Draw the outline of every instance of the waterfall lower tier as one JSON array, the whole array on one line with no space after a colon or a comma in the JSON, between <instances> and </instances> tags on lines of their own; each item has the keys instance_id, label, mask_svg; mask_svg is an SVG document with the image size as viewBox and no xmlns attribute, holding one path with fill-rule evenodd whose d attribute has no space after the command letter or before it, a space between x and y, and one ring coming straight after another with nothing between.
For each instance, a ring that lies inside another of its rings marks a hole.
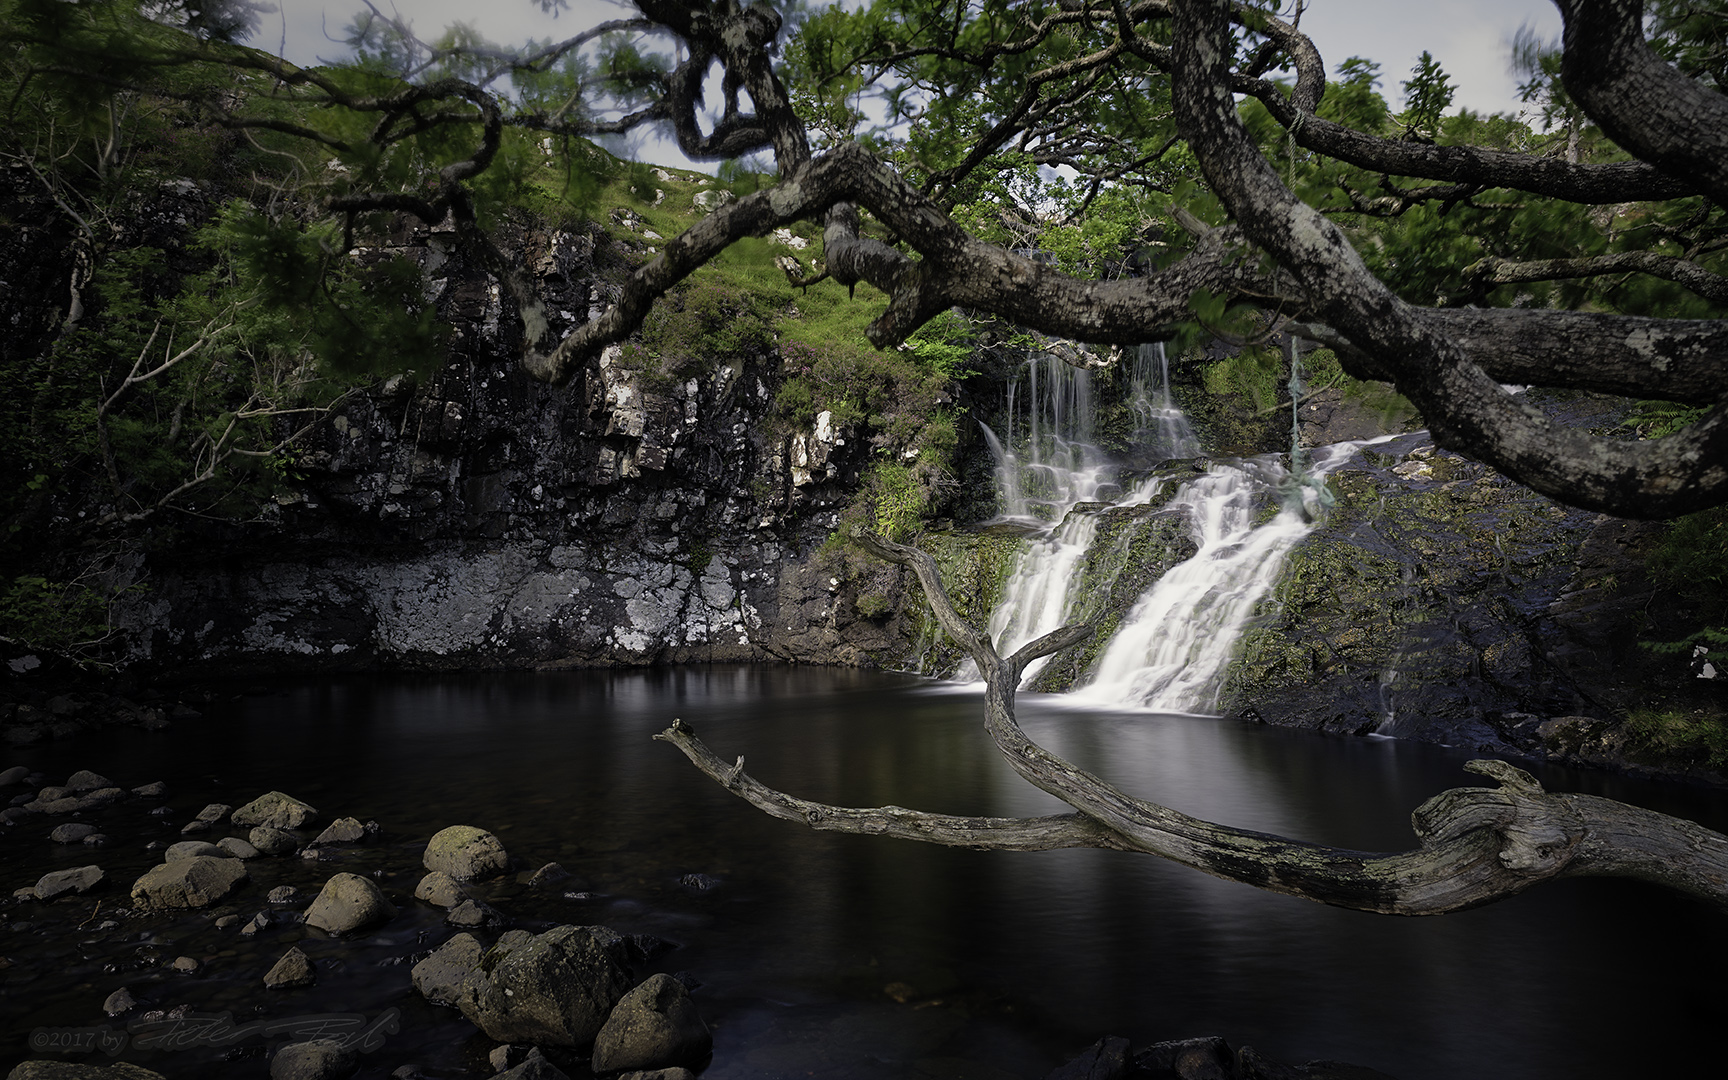
<instances>
[{"instance_id":1,"label":"waterfall lower tier","mask_svg":"<svg viewBox=\"0 0 1728 1080\"><path fill-rule=\"evenodd\" d=\"M1129 611L1095 665L1091 677L1074 694L1086 700L1176 712L1209 712L1216 708L1225 668L1241 633L1256 606L1276 582L1286 554L1314 528L1314 506L1325 474L1350 457L1357 443L1322 449L1310 474L1294 478L1269 458L1246 466L1214 464L1204 476L1183 486L1168 505L1186 510L1199 550L1193 557L1166 572ZM1270 496L1282 489L1293 494L1269 520L1263 520Z\"/></svg>"}]
</instances>

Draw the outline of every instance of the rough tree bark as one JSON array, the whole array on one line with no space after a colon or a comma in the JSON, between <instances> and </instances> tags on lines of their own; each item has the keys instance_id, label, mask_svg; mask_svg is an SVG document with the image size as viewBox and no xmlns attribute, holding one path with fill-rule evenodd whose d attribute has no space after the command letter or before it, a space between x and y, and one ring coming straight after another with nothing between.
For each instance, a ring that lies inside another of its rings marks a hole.
<instances>
[{"instance_id":1,"label":"rough tree bark","mask_svg":"<svg viewBox=\"0 0 1728 1080\"><path fill-rule=\"evenodd\" d=\"M1500 760L1471 761L1465 769L1499 782L1496 788L1452 788L1420 805L1411 816L1417 846L1402 853L1372 853L1323 846L1209 822L1133 796L1037 745L1027 737L1014 716L1015 689L1027 662L1089 637L1089 626L1064 626L1003 659L987 639L959 615L942 586L934 558L916 548L861 534L857 539L874 554L914 571L942 628L973 657L986 682L983 726L1010 766L1026 781L1076 808L1073 814L1018 819L931 814L899 807L847 808L813 802L767 787L745 773L742 756L730 765L708 748L681 719L655 737L676 746L701 770L734 794L770 815L821 830L894 837L976 849L1025 851L1073 847L1096 847L1155 855L1230 881L1341 907L1388 914L1432 916L1503 900L1543 881L1567 877L1618 876L1654 882L1728 908L1728 838L1689 821L1589 795L1546 792L1530 774Z\"/></svg>"}]
</instances>

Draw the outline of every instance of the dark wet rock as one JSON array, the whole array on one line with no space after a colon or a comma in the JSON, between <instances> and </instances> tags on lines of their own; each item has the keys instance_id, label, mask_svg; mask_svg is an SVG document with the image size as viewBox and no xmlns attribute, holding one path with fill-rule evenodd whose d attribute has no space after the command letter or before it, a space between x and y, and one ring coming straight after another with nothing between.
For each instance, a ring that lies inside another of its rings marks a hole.
<instances>
[{"instance_id":1,"label":"dark wet rock","mask_svg":"<svg viewBox=\"0 0 1728 1080\"><path fill-rule=\"evenodd\" d=\"M167 785L161 781L155 781L132 789L132 794L142 797L156 798L165 797L169 791Z\"/></svg>"},{"instance_id":2,"label":"dark wet rock","mask_svg":"<svg viewBox=\"0 0 1728 1080\"><path fill-rule=\"evenodd\" d=\"M262 853L269 856L280 856L290 854L299 848L301 842L294 834L279 828L268 826L259 826L252 829L248 835L248 842Z\"/></svg>"},{"instance_id":3,"label":"dark wet rock","mask_svg":"<svg viewBox=\"0 0 1728 1080\"><path fill-rule=\"evenodd\" d=\"M57 815L94 809L109 805L125 797L126 791L116 787L101 788L83 793L75 793L64 787L48 787L40 790L34 801L24 804L25 808L36 812Z\"/></svg>"},{"instance_id":4,"label":"dark wet rock","mask_svg":"<svg viewBox=\"0 0 1728 1080\"><path fill-rule=\"evenodd\" d=\"M631 980L624 962L623 939L605 927L560 926L539 935L513 930L503 935L465 980L457 1003L464 1016L492 1038L504 1042L521 1042L559 1046L583 1046L594 1040L615 1003L630 989Z\"/></svg>"},{"instance_id":5,"label":"dark wet rock","mask_svg":"<svg viewBox=\"0 0 1728 1080\"><path fill-rule=\"evenodd\" d=\"M1130 1045L1128 1040L1120 1037L1104 1037L1074 1059L1048 1074L1046 1080L1121 1080L1128 1075Z\"/></svg>"},{"instance_id":6,"label":"dark wet rock","mask_svg":"<svg viewBox=\"0 0 1728 1080\"><path fill-rule=\"evenodd\" d=\"M451 908L462 902L467 897L461 885L449 875L441 871L432 871L425 875L418 884L414 894L416 899L444 908Z\"/></svg>"},{"instance_id":7,"label":"dark wet rock","mask_svg":"<svg viewBox=\"0 0 1728 1080\"><path fill-rule=\"evenodd\" d=\"M227 817L232 809L229 805L216 803L205 806L194 819L182 828L182 834L193 834L207 832Z\"/></svg>"},{"instance_id":8,"label":"dark wet rock","mask_svg":"<svg viewBox=\"0 0 1728 1080\"><path fill-rule=\"evenodd\" d=\"M534 871L528 878L527 885L536 886L560 883L567 880L572 876L559 863L551 862Z\"/></svg>"},{"instance_id":9,"label":"dark wet rock","mask_svg":"<svg viewBox=\"0 0 1728 1080\"><path fill-rule=\"evenodd\" d=\"M230 857L222 848L215 844L198 840L189 840L175 843L167 847L164 853L164 862L173 862L196 857L213 857L217 858Z\"/></svg>"},{"instance_id":10,"label":"dark wet rock","mask_svg":"<svg viewBox=\"0 0 1728 1080\"><path fill-rule=\"evenodd\" d=\"M469 898L462 901L450 910L445 920L449 926L464 928L498 927L504 923L504 918L499 912L482 902Z\"/></svg>"},{"instance_id":11,"label":"dark wet rock","mask_svg":"<svg viewBox=\"0 0 1728 1080\"><path fill-rule=\"evenodd\" d=\"M30 774L29 769L24 766L12 766L0 772L0 787L11 786L23 783Z\"/></svg>"},{"instance_id":12,"label":"dark wet rock","mask_svg":"<svg viewBox=\"0 0 1728 1080\"><path fill-rule=\"evenodd\" d=\"M130 895L134 901L145 907L160 909L205 907L226 897L249 878L246 869L240 860L224 857L198 856L192 858L163 863L146 872L133 886Z\"/></svg>"},{"instance_id":13,"label":"dark wet rock","mask_svg":"<svg viewBox=\"0 0 1728 1080\"><path fill-rule=\"evenodd\" d=\"M285 1044L270 1061L270 1080L344 1080L358 1071L359 1059L355 1050L336 1040L313 1040Z\"/></svg>"},{"instance_id":14,"label":"dark wet rock","mask_svg":"<svg viewBox=\"0 0 1728 1080\"><path fill-rule=\"evenodd\" d=\"M696 1074L688 1069L681 1066L669 1068L630 1072L621 1074L616 1080L696 1080Z\"/></svg>"},{"instance_id":15,"label":"dark wet rock","mask_svg":"<svg viewBox=\"0 0 1728 1080\"><path fill-rule=\"evenodd\" d=\"M225 930L230 929L244 922L243 917L237 914L228 914L218 917L214 922L215 927L220 930Z\"/></svg>"},{"instance_id":16,"label":"dark wet rock","mask_svg":"<svg viewBox=\"0 0 1728 1080\"><path fill-rule=\"evenodd\" d=\"M258 858L262 853L253 845L245 840L234 837L229 837L217 842L215 846L222 852L232 857L247 860Z\"/></svg>"},{"instance_id":17,"label":"dark wet rock","mask_svg":"<svg viewBox=\"0 0 1728 1080\"><path fill-rule=\"evenodd\" d=\"M179 956L170 965L171 970L181 974L195 974L202 966L197 959L187 956Z\"/></svg>"},{"instance_id":18,"label":"dark wet rock","mask_svg":"<svg viewBox=\"0 0 1728 1080\"><path fill-rule=\"evenodd\" d=\"M111 780L90 770L80 770L73 773L68 779L65 786L69 791L76 793L83 793L117 786Z\"/></svg>"},{"instance_id":19,"label":"dark wet rock","mask_svg":"<svg viewBox=\"0 0 1728 1080\"><path fill-rule=\"evenodd\" d=\"M85 836L81 842L85 847L98 847L107 845L110 839L104 834L97 832Z\"/></svg>"},{"instance_id":20,"label":"dark wet rock","mask_svg":"<svg viewBox=\"0 0 1728 1080\"><path fill-rule=\"evenodd\" d=\"M263 984L270 989L293 989L312 985L317 981L313 964L303 951L296 946L289 949L263 977Z\"/></svg>"},{"instance_id":21,"label":"dark wet rock","mask_svg":"<svg viewBox=\"0 0 1728 1080\"><path fill-rule=\"evenodd\" d=\"M443 829L431 838L423 856L423 866L430 871L440 871L459 881L476 880L495 876L509 870L509 859L502 844L494 834L476 827L458 825Z\"/></svg>"},{"instance_id":22,"label":"dark wet rock","mask_svg":"<svg viewBox=\"0 0 1728 1080\"><path fill-rule=\"evenodd\" d=\"M282 885L271 889L267 895L268 902L272 904L285 905L299 903L304 897L304 892L294 885Z\"/></svg>"},{"instance_id":23,"label":"dark wet rock","mask_svg":"<svg viewBox=\"0 0 1728 1080\"><path fill-rule=\"evenodd\" d=\"M317 821L318 811L308 804L278 791L271 791L253 800L233 812L231 819L235 827L250 828L262 826L280 829L298 829Z\"/></svg>"},{"instance_id":24,"label":"dark wet rock","mask_svg":"<svg viewBox=\"0 0 1728 1080\"><path fill-rule=\"evenodd\" d=\"M34 812L21 807L10 807L0 813L0 820L11 826L34 816Z\"/></svg>"},{"instance_id":25,"label":"dark wet rock","mask_svg":"<svg viewBox=\"0 0 1728 1080\"><path fill-rule=\"evenodd\" d=\"M626 994L613 1009L596 1038L592 1060L595 1071L600 1072L700 1064L712 1051L712 1037L684 986L667 974L655 974Z\"/></svg>"},{"instance_id":26,"label":"dark wet rock","mask_svg":"<svg viewBox=\"0 0 1728 1080\"><path fill-rule=\"evenodd\" d=\"M462 933L454 936L413 967L411 971L411 980L414 987L421 995L434 1004L454 1005L458 1000L464 980L479 963L484 949L472 934Z\"/></svg>"},{"instance_id":27,"label":"dark wet rock","mask_svg":"<svg viewBox=\"0 0 1728 1080\"><path fill-rule=\"evenodd\" d=\"M1145 1076L1161 1080L1236 1080L1236 1056L1227 1042L1218 1036L1164 1042L1152 1045L1134 1054L1133 1065L1137 1076Z\"/></svg>"},{"instance_id":28,"label":"dark wet rock","mask_svg":"<svg viewBox=\"0 0 1728 1080\"><path fill-rule=\"evenodd\" d=\"M128 1063L115 1063L111 1065L97 1065L60 1061L26 1061L16 1066L7 1076L7 1080L167 1080L162 1074Z\"/></svg>"},{"instance_id":29,"label":"dark wet rock","mask_svg":"<svg viewBox=\"0 0 1728 1080\"><path fill-rule=\"evenodd\" d=\"M371 829L354 817L343 817L333 822L312 842L317 845L334 845L360 843L377 831L375 824Z\"/></svg>"},{"instance_id":30,"label":"dark wet rock","mask_svg":"<svg viewBox=\"0 0 1728 1080\"><path fill-rule=\"evenodd\" d=\"M350 873L341 873L331 877L306 912L306 924L336 935L348 934L380 924L395 916L396 910L371 879Z\"/></svg>"},{"instance_id":31,"label":"dark wet rock","mask_svg":"<svg viewBox=\"0 0 1728 1080\"><path fill-rule=\"evenodd\" d=\"M497 1074L492 1080L569 1080L568 1075L550 1062L538 1048L530 1048L522 1061L514 1066Z\"/></svg>"},{"instance_id":32,"label":"dark wet rock","mask_svg":"<svg viewBox=\"0 0 1728 1080\"><path fill-rule=\"evenodd\" d=\"M111 1017L123 1015L140 1006L141 1002L133 994L129 988L121 987L110 994L104 1002L102 1007L105 1014Z\"/></svg>"},{"instance_id":33,"label":"dark wet rock","mask_svg":"<svg viewBox=\"0 0 1728 1080\"><path fill-rule=\"evenodd\" d=\"M1251 1047L1244 1047L1238 1052L1236 1077L1240 1080L1394 1080L1392 1076L1367 1067L1334 1061L1313 1061L1297 1065L1267 1059Z\"/></svg>"},{"instance_id":34,"label":"dark wet rock","mask_svg":"<svg viewBox=\"0 0 1728 1080\"><path fill-rule=\"evenodd\" d=\"M702 893L709 892L721 886L724 882L720 878L705 874L697 873L690 873L682 876L679 880L680 885L695 892Z\"/></svg>"},{"instance_id":35,"label":"dark wet rock","mask_svg":"<svg viewBox=\"0 0 1728 1080\"><path fill-rule=\"evenodd\" d=\"M86 838L96 833L96 827L87 823L67 823L56 827L50 834L50 839L54 842L62 844L80 843Z\"/></svg>"},{"instance_id":36,"label":"dark wet rock","mask_svg":"<svg viewBox=\"0 0 1728 1080\"><path fill-rule=\"evenodd\" d=\"M105 873L100 867L92 865L51 872L39 879L33 891L36 898L45 901L52 900L60 896L70 894L82 895L100 887L105 880Z\"/></svg>"},{"instance_id":37,"label":"dark wet rock","mask_svg":"<svg viewBox=\"0 0 1728 1080\"><path fill-rule=\"evenodd\" d=\"M242 927L240 933L244 936L251 937L276 925L278 921L273 913L265 911L260 911Z\"/></svg>"}]
</instances>

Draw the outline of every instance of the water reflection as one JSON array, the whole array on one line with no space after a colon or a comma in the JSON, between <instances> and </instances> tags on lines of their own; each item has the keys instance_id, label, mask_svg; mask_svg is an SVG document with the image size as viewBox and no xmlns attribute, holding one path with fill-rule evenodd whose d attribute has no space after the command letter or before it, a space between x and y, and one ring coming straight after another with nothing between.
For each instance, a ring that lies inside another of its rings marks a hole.
<instances>
[{"instance_id":1,"label":"water reflection","mask_svg":"<svg viewBox=\"0 0 1728 1080\"><path fill-rule=\"evenodd\" d=\"M978 728L978 695L897 676L817 669L717 667L644 672L359 679L294 684L228 704L160 736L125 731L15 755L55 777L88 766L128 784L167 779L178 824L209 800L236 803L272 787L385 826L385 844L369 853L398 897L412 889L419 846L439 827L461 821L490 827L528 865L557 860L576 873L587 900L511 892L495 902L523 924L597 921L678 941L663 965L696 973L718 1044L709 1077L1041 1076L1106 1031L1142 1042L1215 1033L1286 1059L1336 1058L1420 1078L1650 1075L1696 1068L1728 996L1713 975L1728 957L1720 916L1654 889L1613 882L1561 883L1483 910L1435 919L1398 919L1339 911L1230 884L1153 859L1109 852L983 853L820 833L768 819L722 791L651 735L680 715L722 756L742 755L760 780L815 800L972 814L1041 814L1063 807L1012 776ZM1076 709L1068 702L1025 694L1024 723L1033 738L1138 794L1230 824L1372 851L1409 847L1409 810L1442 788L1478 781L1458 771L1469 754L1384 740L1326 739L1213 720ZM409 1059L462 1068L478 1061L455 1014L414 1004L403 967L385 963L447 933L433 912L407 900L403 916L320 989L362 1012L401 1005L408 1028L375 1063L378 1077ZM58 956L63 975L4 973L3 1029L17 1036L38 1023L91 1023L109 991L141 975L103 975L100 947L80 961L49 941L6 947L16 961ZM1720 828L1727 817L1720 796L1548 770L1543 781L1679 811ZM240 951L203 981L173 984L224 1008L250 1005L265 960ZM54 852L35 826L14 830L0 856L12 888L78 853ZM116 880L128 882L152 862L137 811L112 811L118 843L100 857ZM159 932L232 950L202 915ZM158 1062L174 1076L225 1076L222 1064ZM720 889L697 895L677 884L692 871L722 878ZM257 872L259 890L272 872L314 878L327 869L282 865Z\"/></svg>"}]
</instances>

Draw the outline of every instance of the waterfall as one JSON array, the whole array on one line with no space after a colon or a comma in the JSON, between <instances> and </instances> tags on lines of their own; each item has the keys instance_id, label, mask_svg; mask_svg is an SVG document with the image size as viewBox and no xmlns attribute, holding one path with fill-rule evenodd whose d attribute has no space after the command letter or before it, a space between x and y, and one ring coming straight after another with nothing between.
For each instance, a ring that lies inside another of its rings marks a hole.
<instances>
[{"instance_id":1,"label":"waterfall","mask_svg":"<svg viewBox=\"0 0 1728 1080\"><path fill-rule=\"evenodd\" d=\"M1193 458L1200 455L1201 447L1186 416L1175 404L1170 391L1167 353L1163 342L1140 345L1131 378L1131 402L1141 418L1140 438L1165 459Z\"/></svg>"},{"instance_id":2,"label":"waterfall","mask_svg":"<svg viewBox=\"0 0 1728 1080\"><path fill-rule=\"evenodd\" d=\"M1142 706L1166 711L1205 712L1216 708L1223 673L1240 633L1260 600L1275 583L1286 555L1312 528L1330 501L1323 478L1355 452L1357 444L1342 444L1309 456L1294 435L1291 470L1271 456L1238 463L1216 463L1172 494L1164 506L1185 513L1198 548L1196 555L1166 572L1128 611L1075 696L1104 704ZM1089 374L1051 357L1033 360L1009 388L1005 438L983 429L998 463L996 473L1004 519L1033 526L993 612L987 632L1003 656L1074 619L1077 604L1072 592L1100 521L1087 502L1146 503L1169 481L1152 478L1123 493L1113 468L1092 442L1095 417ZM1140 418L1139 439L1155 456L1171 459L1200 456L1199 440L1170 395L1167 358L1162 343L1138 349L1130 375L1130 401ZM967 660L955 677L975 681L976 667ZM1029 665L1022 685L1034 679L1045 660ZM1299 375L1293 358L1293 399L1300 400Z\"/></svg>"},{"instance_id":3,"label":"waterfall","mask_svg":"<svg viewBox=\"0 0 1728 1080\"><path fill-rule=\"evenodd\" d=\"M1240 633L1262 597L1276 582L1286 554L1314 528L1325 475L1352 456L1358 444L1346 443L1319 451L1310 474L1295 478L1269 457L1241 465L1213 464L1205 475L1185 485L1167 505L1187 511L1200 549L1192 558L1166 572L1123 618L1116 633L1097 662L1091 679L1074 693L1084 700L1178 712L1209 712L1216 707L1222 676ZM1259 523L1266 496L1281 489L1299 491L1269 520Z\"/></svg>"}]
</instances>

